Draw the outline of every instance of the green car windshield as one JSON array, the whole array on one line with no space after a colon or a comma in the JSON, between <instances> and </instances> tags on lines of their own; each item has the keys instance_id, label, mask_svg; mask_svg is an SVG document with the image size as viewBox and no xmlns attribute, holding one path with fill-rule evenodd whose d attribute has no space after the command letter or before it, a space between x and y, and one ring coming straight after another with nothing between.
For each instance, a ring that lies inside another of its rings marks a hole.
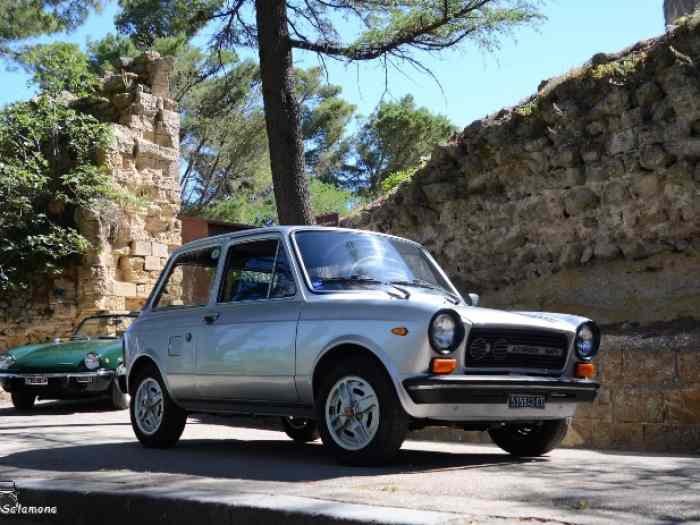
<instances>
[{"instance_id":1,"label":"green car windshield","mask_svg":"<svg viewBox=\"0 0 700 525\"><path fill-rule=\"evenodd\" d=\"M71 339L78 340L103 339L119 339L137 317L134 315L101 315L86 318L82 321L74 333Z\"/></svg>"}]
</instances>

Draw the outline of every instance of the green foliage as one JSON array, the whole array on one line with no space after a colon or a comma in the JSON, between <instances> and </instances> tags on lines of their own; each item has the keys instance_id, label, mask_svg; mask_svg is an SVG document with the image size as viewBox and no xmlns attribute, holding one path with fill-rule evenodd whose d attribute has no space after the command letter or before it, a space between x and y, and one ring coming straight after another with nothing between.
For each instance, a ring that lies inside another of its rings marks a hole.
<instances>
[{"instance_id":1,"label":"green foliage","mask_svg":"<svg viewBox=\"0 0 700 525\"><path fill-rule=\"evenodd\" d=\"M358 167L361 183L369 186L371 191L376 192L382 188L382 181L391 174L408 170L420 164L422 160L430 154L435 144L445 141L455 130L454 125L444 116L434 114L426 108L416 106L412 96L408 95L396 102L382 102L361 129L357 145Z\"/></svg>"},{"instance_id":2,"label":"green foliage","mask_svg":"<svg viewBox=\"0 0 700 525\"><path fill-rule=\"evenodd\" d=\"M414 168L409 168L392 173L382 180L381 187L382 193L388 193L402 184L410 181L418 170L415 166Z\"/></svg>"},{"instance_id":3,"label":"green foliage","mask_svg":"<svg viewBox=\"0 0 700 525\"><path fill-rule=\"evenodd\" d=\"M24 68L32 74L32 81L36 84L46 93L58 94L62 91L67 91L77 96L83 96L93 93L98 83L98 79L86 56L77 44L62 42L57 42L50 44L40 44L28 47L21 51L17 58Z\"/></svg>"},{"instance_id":4,"label":"green foliage","mask_svg":"<svg viewBox=\"0 0 700 525\"><path fill-rule=\"evenodd\" d=\"M277 223L276 207L273 193L270 189L263 194L251 197L241 194L215 202L205 210L205 216L225 221L262 226ZM312 208L314 215L337 213L341 215L346 215L365 202L350 191L340 189L332 184L325 183L315 178L310 181L309 189Z\"/></svg>"},{"instance_id":5,"label":"green foliage","mask_svg":"<svg viewBox=\"0 0 700 525\"><path fill-rule=\"evenodd\" d=\"M0 292L17 292L28 287L32 280L43 275L59 273L66 264L89 248L88 242L77 230L76 215L77 209L93 207L97 201L110 191L109 180L101 170L97 161L97 151L106 147L110 140L109 129L91 116L79 113L62 104L50 95L43 95L31 101L13 104L0 111Z\"/></svg>"},{"instance_id":6,"label":"green foliage","mask_svg":"<svg viewBox=\"0 0 700 525\"><path fill-rule=\"evenodd\" d=\"M607 78L617 81L623 82L636 72L645 61L648 53L642 52L631 54L620 59L593 67L589 72L590 76L596 80Z\"/></svg>"},{"instance_id":7,"label":"green foliage","mask_svg":"<svg viewBox=\"0 0 700 525\"><path fill-rule=\"evenodd\" d=\"M0 57L15 55L11 45L25 39L45 34L50 34L74 29L85 21L91 10L98 8L100 4L99 0L0 0L0 53Z\"/></svg>"}]
</instances>

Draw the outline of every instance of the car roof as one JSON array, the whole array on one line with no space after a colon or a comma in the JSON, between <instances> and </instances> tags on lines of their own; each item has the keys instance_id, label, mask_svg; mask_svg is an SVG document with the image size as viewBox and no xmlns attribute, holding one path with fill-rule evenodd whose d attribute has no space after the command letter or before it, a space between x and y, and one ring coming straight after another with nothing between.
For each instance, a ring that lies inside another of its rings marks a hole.
<instances>
[{"instance_id":1,"label":"car roof","mask_svg":"<svg viewBox=\"0 0 700 525\"><path fill-rule=\"evenodd\" d=\"M259 236L272 233L277 233L283 235L298 231L341 231L365 234L378 235L397 239L417 244L417 242L400 237L384 233L372 231L347 228L333 227L313 225L307 225L303 226L277 226L254 228L202 238L192 241L181 246L174 250L173 255L201 247L206 247L222 243L222 241L248 237Z\"/></svg>"}]
</instances>

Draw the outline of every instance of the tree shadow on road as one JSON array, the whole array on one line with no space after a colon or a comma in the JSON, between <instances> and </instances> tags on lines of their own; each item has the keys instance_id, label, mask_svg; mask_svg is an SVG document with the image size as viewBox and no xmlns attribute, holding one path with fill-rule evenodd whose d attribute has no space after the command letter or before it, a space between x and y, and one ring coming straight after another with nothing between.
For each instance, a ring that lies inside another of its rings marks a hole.
<instances>
[{"instance_id":1,"label":"tree shadow on road","mask_svg":"<svg viewBox=\"0 0 700 525\"><path fill-rule=\"evenodd\" d=\"M0 407L0 418L13 417L24 417L36 415L68 415L78 413L86 413L115 411L108 399L104 398L91 398L87 399L39 401L31 410L25 411L20 411L11 406L4 406Z\"/></svg>"}]
</instances>

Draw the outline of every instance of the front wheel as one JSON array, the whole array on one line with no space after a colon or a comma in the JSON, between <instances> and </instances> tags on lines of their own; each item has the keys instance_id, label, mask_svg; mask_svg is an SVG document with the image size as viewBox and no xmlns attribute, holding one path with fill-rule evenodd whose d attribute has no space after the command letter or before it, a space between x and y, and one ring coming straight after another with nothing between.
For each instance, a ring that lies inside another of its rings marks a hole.
<instances>
[{"instance_id":1,"label":"front wheel","mask_svg":"<svg viewBox=\"0 0 700 525\"><path fill-rule=\"evenodd\" d=\"M110 396L112 407L117 410L123 410L129 407L129 395L122 392L118 384L118 380L114 379L111 384L110 389Z\"/></svg>"},{"instance_id":2,"label":"front wheel","mask_svg":"<svg viewBox=\"0 0 700 525\"><path fill-rule=\"evenodd\" d=\"M27 411L31 410L34 406L36 398L36 395L24 392L17 392L11 394L11 399L14 406L17 410L22 411Z\"/></svg>"},{"instance_id":3,"label":"front wheel","mask_svg":"<svg viewBox=\"0 0 700 525\"><path fill-rule=\"evenodd\" d=\"M373 362L366 358L358 356L342 361L323 379L316 404L321 435L323 442L333 453L341 464L371 466L384 464L392 460L399 451L408 430L408 418L401 405L393 385L382 370Z\"/></svg>"},{"instance_id":4,"label":"front wheel","mask_svg":"<svg viewBox=\"0 0 700 525\"><path fill-rule=\"evenodd\" d=\"M171 400L160 375L154 367L148 367L138 372L135 378L130 407L130 412L132 427L139 441L147 448L171 448L178 442L186 424L187 414Z\"/></svg>"},{"instance_id":5,"label":"front wheel","mask_svg":"<svg viewBox=\"0 0 700 525\"><path fill-rule=\"evenodd\" d=\"M514 456L521 457L536 457L546 454L558 446L567 434L570 424L568 419L535 422L531 423L517 423L507 424L501 427L490 429L489 434L494 443L507 452Z\"/></svg>"},{"instance_id":6,"label":"front wheel","mask_svg":"<svg viewBox=\"0 0 700 525\"><path fill-rule=\"evenodd\" d=\"M317 422L313 420L305 418L287 417L282 417L282 424L286 434L297 443L306 443L315 441L320 437Z\"/></svg>"}]
</instances>

